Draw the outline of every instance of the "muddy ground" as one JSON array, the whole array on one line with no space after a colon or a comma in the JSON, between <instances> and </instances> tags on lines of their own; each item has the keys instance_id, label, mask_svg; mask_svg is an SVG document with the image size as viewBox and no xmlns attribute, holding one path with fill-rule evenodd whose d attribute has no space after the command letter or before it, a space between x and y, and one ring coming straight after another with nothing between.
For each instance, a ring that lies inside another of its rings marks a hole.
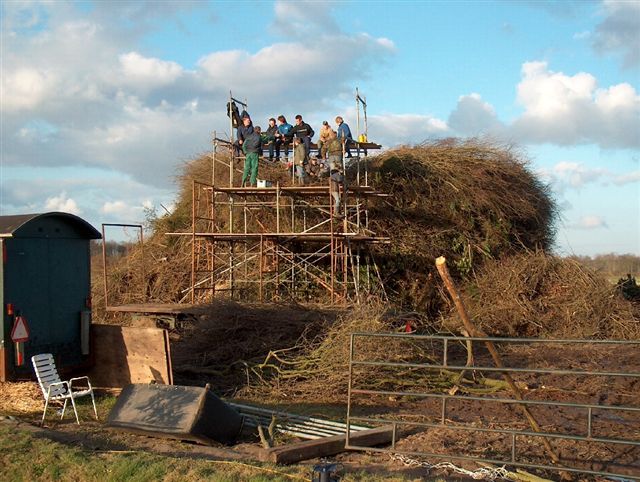
<instances>
[{"instance_id":1,"label":"muddy ground","mask_svg":"<svg viewBox=\"0 0 640 482\"><path fill-rule=\"evenodd\" d=\"M311 398L277 394L266 399L264 390L255 393L246 389L250 382L238 361L259 362L271 350L293 346L301 337L312 339L339 319L340 310L255 306L240 316L234 308L219 312L215 324L209 319L183 320L171 333L172 357L176 383L202 386L208 382L220 395L231 397L242 395L243 400L297 413L343 420L346 415L346 387L326 386ZM495 402L490 399L513 397L506 386L488 392L484 379L503 380L500 372L465 371L465 382L459 384L456 395L483 397L483 401L447 400L443 427L415 427L415 422L441 424L443 419L442 398L423 397L425 393L438 395L450 394L451 387L429 386L433 378L413 371L402 376L389 371L381 383L380 373L366 369L353 372L353 387L390 391L408 391L409 395L354 395L350 414L380 420L380 426L395 420L410 423L399 427L395 451L407 453L415 460L435 463L444 461L434 455L465 456L509 461L512 455L512 436L476 429L531 430L519 405ZM605 372L624 371L636 374L628 377L518 373L511 374L527 400L565 402L611 406L640 407L640 351L637 346L555 344L540 346L528 343L498 347L505 366L519 368L562 369ZM79 427L68 418L64 422L50 421L45 429L36 428L43 406L38 387L32 383L6 384L0 384L0 414L16 414L21 425L45 437L92 451L147 451L176 456L237 460L256 460L260 445L257 436L245 436L240 443L231 447L220 445L210 447L177 441L140 436L110 429L95 421L84 421ZM569 465L586 470L603 470L640 478L640 447L621 444L549 439L554 451ZM426 477L430 472L427 466L409 465L388 453L352 452L333 457L344 465L345 471L366 470L372 473L391 473L413 479ZM534 406L530 410L544 432L583 436L588 432L588 410L584 408ZM640 412L592 409L592 436L640 441ZM531 464L550 465L550 458L538 436L516 436L515 460ZM464 366L467 354L464 344L449 346L447 361L449 366ZM483 344L476 344L474 350L474 367L496 367ZM428 362L438 365L442 362L442 348L431 342ZM385 346L368 358L380 361L399 351ZM559 480L559 472L533 469L525 470L553 480ZM482 467L476 462L453 460L456 465L472 470ZM431 471L431 476L464 477L450 470ZM576 476L574 480L597 480L589 476ZM229 370L220 370L221 363L229 366ZM311 467L318 460L305 462ZM280 444L291 439L279 439Z\"/></svg>"}]
</instances>

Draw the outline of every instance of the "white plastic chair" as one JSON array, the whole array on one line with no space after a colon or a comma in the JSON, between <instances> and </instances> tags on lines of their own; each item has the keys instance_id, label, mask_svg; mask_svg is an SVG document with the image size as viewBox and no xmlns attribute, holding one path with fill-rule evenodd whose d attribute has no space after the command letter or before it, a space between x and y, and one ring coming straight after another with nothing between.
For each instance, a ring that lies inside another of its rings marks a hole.
<instances>
[{"instance_id":1,"label":"white plastic chair","mask_svg":"<svg viewBox=\"0 0 640 482\"><path fill-rule=\"evenodd\" d=\"M31 359L39 384L45 399L45 406L41 423L43 426L48 406L50 400L64 400L64 405L62 410L61 419L63 418L68 401L71 400L77 423L79 424L79 420L75 402L75 399L88 395L91 395L95 415L98 420L98 416L93 391L89 378L85 376L73 378L67 381L61 380L56 368L55 362L51 353L34 355ZM89 388L84 388L73 390L73 383L80 380L85 380Z\"/></svg>"}]
</instances>

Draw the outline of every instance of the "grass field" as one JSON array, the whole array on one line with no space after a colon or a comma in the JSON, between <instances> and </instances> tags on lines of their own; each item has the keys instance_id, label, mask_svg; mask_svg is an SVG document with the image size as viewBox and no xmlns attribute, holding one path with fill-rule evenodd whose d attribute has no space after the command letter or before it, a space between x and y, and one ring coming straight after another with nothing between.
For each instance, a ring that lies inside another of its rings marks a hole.
<instances>
[{"instance_id":1,"label":"grass field","mask_svg":"<svg viewBox=\"0 0 640 482\"><path fill-rule=\"evenodd\" d=\"M115 435L103 424L117 397L102 393L96 400L100 422L95 421L90 401L87 397L77 401L81 425L76 425L70 410L60 422L57 407L49 409L44 430L38 427L42 413L43 404L37 385L31 382L18 383L0 383L0 481L97 481L101 482L120 481L223 481L311 481L313 461L297 465L282 466L250 460L222 460L205 456L196 451L186 456L194 446L174 441L173 449L182 456L167 456L171 451L159 452L146 448L153 445L151 438L131 436L123 443L110 444L105 442ZM424 480L424 470L419 476L411 471L402 473L379 466L379 461L372 461L376 468L369 471L367 454L362 454L360 462L339 474L343 482L371 481L382 482ZM97 436L101 437L101 443L90 442ZM434 477L425 480L437 481L445 479ZM122 441L124 436L118 434L115 439ZM107 450L116 447L123 450Z\"/></svg>"},{"instance_id":2,"label":"grass field","mask_svg":"<svg viewBox=\"0 0 640 482\"><path fill-rule=\"evenodd\" d=\"M110 482L130 481L135 482L158 481L218 481L223 482L260 481L311 481L311 466L298 465L285 467L262 463L164 456L140 451L91 451L52 441L36 433L19 427L0 424L0 479L7 482L30 481L83 481ZM345 473L340 480L345 482L426 480L425 479L388 474L374 474L364 471ZM427 480L443 481L442 477Z\"/></svg>"},{"instance_id":3,"label":"grass field","mask_svg":"<svg viewBox=\"0 0 640 482\"><path fill-rule=\"evenodd\" d=\"M63 481L154 481L158 480L175 481L196 481L200 480L237 481L309 480L310 478L303 467L281 468L274 468L231 461L196 460L167 457L134 451L130 452L88 452L48 440L18 428L0 427L0 479L6 481L50 480Z\"/></svg>"}]
</instances>

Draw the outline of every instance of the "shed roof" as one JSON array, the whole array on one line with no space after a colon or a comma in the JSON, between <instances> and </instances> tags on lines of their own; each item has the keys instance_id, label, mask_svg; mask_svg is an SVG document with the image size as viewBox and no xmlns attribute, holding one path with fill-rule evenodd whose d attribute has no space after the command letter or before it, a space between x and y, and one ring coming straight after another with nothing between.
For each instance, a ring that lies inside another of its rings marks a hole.
<instances>
[{"instance_id":1,"label":"shed roof","mask_svg":"<svg viewBox=\"0 0 640 482\"><path fill-rule=\"evenodd\" d=\"M19 237L21 228L38 219L49 217L54 218L58 218L62 221L72 224L82 235L88 239L101 239L101 235L91 224L79 217L70 213L58 212L48 212L50 213L28 214L0 216L0 237Z\"/></svg>"}]
</instances>

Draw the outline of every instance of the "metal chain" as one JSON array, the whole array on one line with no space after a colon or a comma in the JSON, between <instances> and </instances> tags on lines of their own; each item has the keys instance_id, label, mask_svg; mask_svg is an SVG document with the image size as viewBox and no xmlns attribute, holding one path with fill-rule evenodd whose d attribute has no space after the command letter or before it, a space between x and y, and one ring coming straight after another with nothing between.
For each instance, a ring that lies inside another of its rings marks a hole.
<instances>
[{"instance_id":1,"label":"metal chain","mask_svg":"<svg viewBox=\"0 0 640 482\"><path fill-rule=\"evenodd\" d=\"M508 477L509 472L504 466L496 468L481 468L471 471L457 466L449 462L443 462L435 464L432 464L426 461L422 461L400 454L390 454L390 456L393 460L402 462L405 466L421 467L425 468L429 471L446 469L462 475L468 476L475 480L490 480L492 481L497 479L514 480Z\"/></svg>"}]
</instances>

